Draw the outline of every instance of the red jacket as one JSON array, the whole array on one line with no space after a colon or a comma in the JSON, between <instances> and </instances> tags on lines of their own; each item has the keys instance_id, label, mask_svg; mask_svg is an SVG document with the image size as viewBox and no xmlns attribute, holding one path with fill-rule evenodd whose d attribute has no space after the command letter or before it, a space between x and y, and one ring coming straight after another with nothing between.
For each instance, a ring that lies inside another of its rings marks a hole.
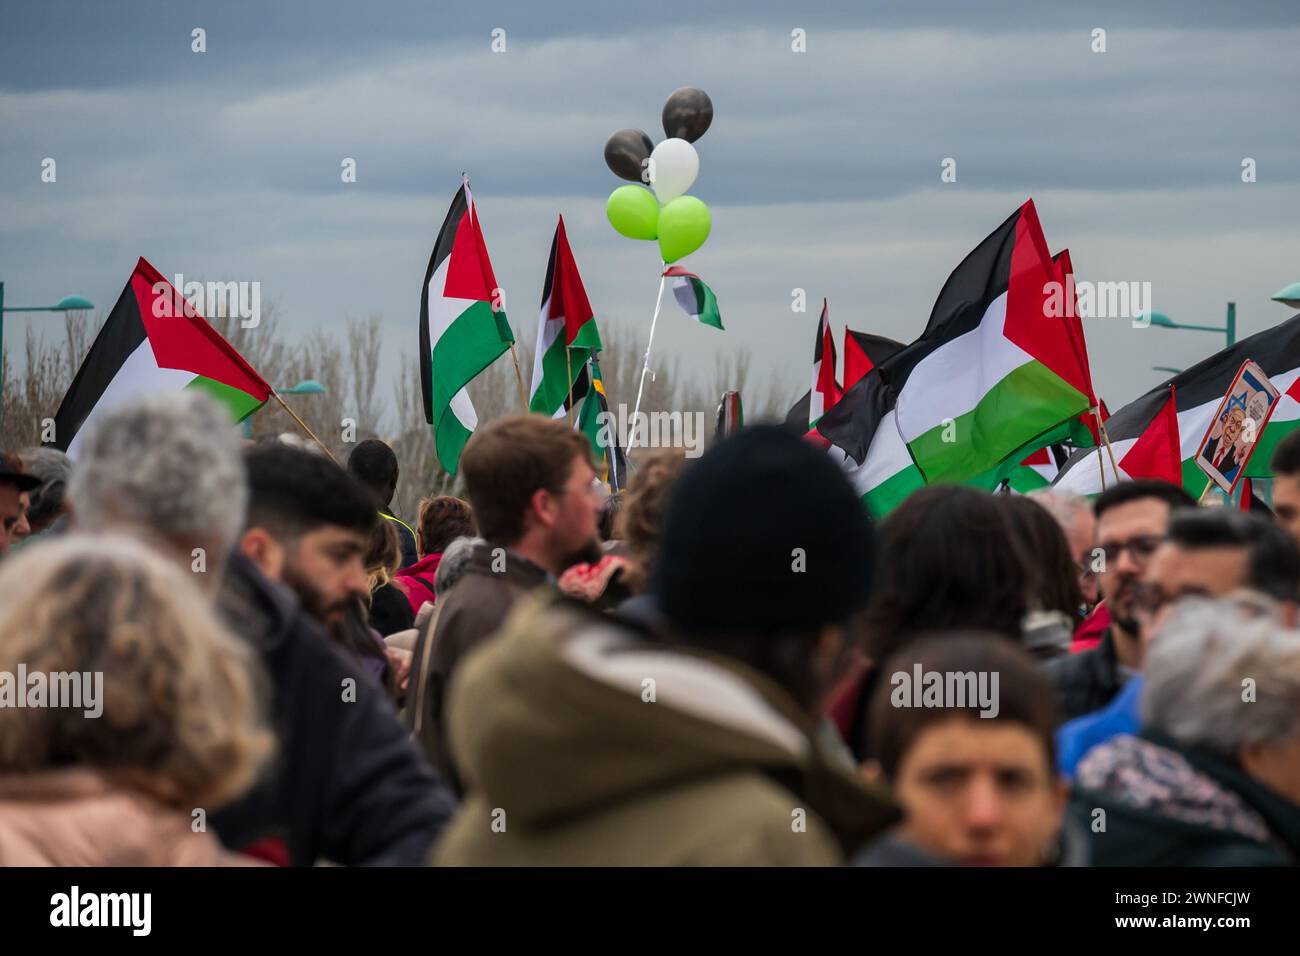
<instances>
[{"instance_id":1,"label":"red jacket","mask_svg":"<svg viewBox=\"0 0 1300 956\"><path fill-rule=\"evenodd\" d=\"M424 602L437 603L434 589L435 573L441 558L441 553L434 553L425 556L410 566L400 569L395 575L393 581L406 596L413 613L417 613Z\"/></svg>"},{"instance_id":2,"label":"red jacket","mask_svg":"<svg viewBox=\"0 0 1300 956\"><path fill-rule=\"evenodd\" d=\"M1093 610L1080 624L1076 630L1070 648L1070 654L1076 654L1094 648L1099 642L1110 626L1111 617L1104 602L1097 605Z\"/></svg>"}]
</instances>

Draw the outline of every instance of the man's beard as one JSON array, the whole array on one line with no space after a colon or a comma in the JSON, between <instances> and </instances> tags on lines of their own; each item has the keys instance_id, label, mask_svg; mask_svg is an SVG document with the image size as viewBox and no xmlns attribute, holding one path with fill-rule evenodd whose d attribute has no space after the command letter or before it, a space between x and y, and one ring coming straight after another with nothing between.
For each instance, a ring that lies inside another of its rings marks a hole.
<instances>
[{"instance_id":1,"label":"man's beard","mask_svg":"<svg viewBox=\"0 0 1300 956\"><path fill-rule=\"evenodd\" d=\"M1139 624L1132 612L1133 590L1137 583L1138 578L1134 577L1121 582L1115 598L1107 601L1113 623L1127 633L1135 636L1139 630ZM1125 599L1126 607L1122 609L1118 601L1121 594Z\"/></svg>"},{"instance_id":2,"label":"man's beard","mask_svg":"<svg viewBox=\"0 0 1300 956\"><path fill-rule=\"evenodd\" d=\"M323 626L330 626L346 609L346 601L331 602L312 582L307 575L301 574L292 561L285 561L281 575L282 581L294 592L303 608L310 616Z\"/></svg>"}]
</instances>

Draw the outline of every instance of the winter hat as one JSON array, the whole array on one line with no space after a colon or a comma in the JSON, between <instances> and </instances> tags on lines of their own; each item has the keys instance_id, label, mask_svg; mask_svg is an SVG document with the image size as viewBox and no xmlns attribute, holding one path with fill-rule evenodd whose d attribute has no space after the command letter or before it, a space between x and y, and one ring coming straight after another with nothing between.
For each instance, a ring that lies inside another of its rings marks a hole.
<instances>
[{"instance_id":1,"label":"winter hat","mask_svg":"<svg viewBox=\"0 0 1300 956\"><path fill-rule=\"evenodd\" d=\"M652 589L671 624L689 633L734 632L775 633L784 630L809 629L844 620L867 603L872 579L875 535L867 510L842 471L822 450L776 426L753 426L725 440L685 471L673 489L664 523Z\"/></svg>"}]
</instances>

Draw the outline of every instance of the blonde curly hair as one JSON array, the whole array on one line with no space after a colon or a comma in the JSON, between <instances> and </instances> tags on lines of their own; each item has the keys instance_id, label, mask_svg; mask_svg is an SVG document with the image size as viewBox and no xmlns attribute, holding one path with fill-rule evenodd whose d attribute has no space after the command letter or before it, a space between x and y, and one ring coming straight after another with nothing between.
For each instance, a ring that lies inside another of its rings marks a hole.
<instances>
[{"instance_id":1,"label":"blonde curly hair","mask_svg":"<svg viewBox=\"0 0 1300 956\"><path fill-rule=\"evenodd\" d=\"M245 644L220 624L207 598L185 572L137 540L120 534L73 535L37 545L0 565L0 672L16 673L23 663L28 673L102 673L101 715L93 718L78 707L0 707L0 774L28 773L74 766L93 768L113 782L179 808L218 807L240 795L253 781L258 769L272 750L273 736L261 725L252 658Z\"/></svg>"}]
</instances>

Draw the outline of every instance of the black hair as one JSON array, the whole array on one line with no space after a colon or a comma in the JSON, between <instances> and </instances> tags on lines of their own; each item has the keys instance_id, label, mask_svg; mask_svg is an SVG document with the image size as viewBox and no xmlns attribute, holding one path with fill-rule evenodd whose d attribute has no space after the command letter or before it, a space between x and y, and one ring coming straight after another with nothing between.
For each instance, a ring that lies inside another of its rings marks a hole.
<instances>
[{"instance_id":1,"label":"black hair","mask_svg":"<svg viewBox=\"0 0 1300 956\"><path fill-rule=\"evenodd\" d=\"M1179 509L1196 507L1196 502L1181 486L1156 479L1140 479L1120 482L1109 487L1095 498L1093 505L1095 515L1099 519L1106 510L1146 498L1155 498L1168 504L1171 512Z\"/></svg>"},{"instance_id":2,"label":"black hair","mask_svg":"<svg viewBox=\"0 0 1300 956\"><path fill-rule=\"evenodd\" d=\"M325 526L343 527L368 535L378 515L374 503L364 489L338 465L318 454L289 446L276 439L257 444L245 453L249 490L248 515L244 527L264 527L286 545L305 534Z\"/></svg>"},{"instance_id":3,"label":"black hair","mask_svg":"<svg viewBox=\"0 0 1300 956\"><path fill-rule=\"evenodd\" d=\"M1248 548L1248 586L1279 600L1295 601L1300 594L1300 553L1290 536L1275 523L1250 513L1227 509L1199 509L1179 514L1170 522L1167 541L1184 550L1215 548Z\"/></svg>"},{"instance_id":4,"label":"black hair","mask_svg":"<svg viewBox=\"0 0 1300 956\"><path fill-rule=\"evenodd\" d=\"M1272 472L1276 476L1294 477L1300 474L1300 431L1294 431L1279 442L1274 452L1271 463Z\"/></svg>"},{"instance_id":5,"label":"black hair","mask_svg":"<svg viewBox=\"0 0 1300 956\"><path fill-rule=\"evenodd\" d=\"M866 614L870 657L880 662L919 633L959 628L994 631L1018 641L1028 608L1028 594L1033 581L1032 560L1008 510L994 496L969 486L929 485L913 493L886 517L881 528L876 594Z\"/></svg>"},{"instance_id":6,"label":"black hair","mask_svg":"<svg viewBox=\"0 0 1300 956\"><path fill-rule=\"evenodd\" d=\"M396 486L399 473L398 459L392 448L379 439L368 439L359 443L350 453L347 463L347 472L360 483L376 492L387 494Z\"/></svg>"},{"instance_id":7,"label":"black hair","mask_svg":"<svg viewBox=\"0 0 1300 956\"><path fill-rule=\"evenodd\" d=\"M1060 612L1072 619L1076 617L1083 598L1079 583L1079 572L1064 532L1055 518L1038 502L1022 495L996 497L1008 510L1017 534L1033 559L1030 563L1029 595L1038 603L1038 610Z\"/></svg>"}]
</instances>

